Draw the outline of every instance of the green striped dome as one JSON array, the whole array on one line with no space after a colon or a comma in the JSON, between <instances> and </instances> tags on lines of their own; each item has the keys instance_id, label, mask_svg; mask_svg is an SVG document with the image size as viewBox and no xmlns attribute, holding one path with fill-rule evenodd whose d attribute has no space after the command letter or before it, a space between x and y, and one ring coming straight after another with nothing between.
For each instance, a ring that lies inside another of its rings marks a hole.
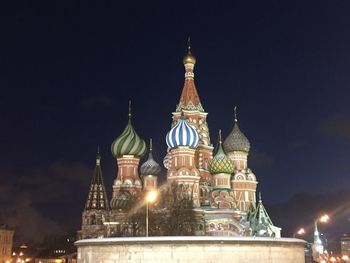
<instances>
[{"instance_id":1,"label":"green striped dome","mask_svg":"<svg viewBox=\"0 0 350 263\"><path fill-rule=\"evenodd\" d=\"M132 200L132 197L129 192L125 191L119 191L116 195L116 196L111 199L110 204L111 209L116 210L125 209L129 208L130 205Z\"/></svg>"},{"instance_id":2,"label":"green striped dome","mask_svg":"<svg viewBox=\"0 0 350 263\"><path fill-rule=\"evenodd\" d=\"M238 126L237 120L235 120L234 128L225 140L224 143L224 149L226 153L237 151L249 152L250 148L250 143L246 136L242 133Z\"/></svg>"},{"instance_id":3,"label":"green striped dome","mask_svg":"<svg viewBox=\"0 0 350 263\"><path fill-rule=\"evenodd\" d=\"M111 150L114 157L120 157L124 155L133 155L140 158L145 154L146 150L146 144L143 139L140 138L135 131L131 123L131 120L129 119L128 123L123 132L117 139L115 139L111 146Z\"/></svg>"},{"instance_id":4,"label":"green striped dome","mask_svg":"<svg viewBox=\"0 0 350 263\"><path fill-rule=\"evenodd\" d=\"M211 174L217 174L221 173L232 174L234 171L234 166L232 160L228 159L222 147L222 145L220 142L218 150L216 154L210 162L209 161L208 167Z\"/></svg>"}]
</instances>

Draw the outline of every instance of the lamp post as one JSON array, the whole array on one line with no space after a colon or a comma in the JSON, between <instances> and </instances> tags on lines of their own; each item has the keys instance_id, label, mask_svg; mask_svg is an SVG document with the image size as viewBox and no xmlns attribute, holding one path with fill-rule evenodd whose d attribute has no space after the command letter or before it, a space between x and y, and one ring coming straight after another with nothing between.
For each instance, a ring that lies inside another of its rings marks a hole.
<instances>
[{"instance_id":1,"label":"lamp post","mask_svg":"<svg viewBox=\"0 0 350 263\"><path fill-rule=\"evenodd\" d=\"M305 234L305 232L304 228L300 228L299 230L293 233L293 238L297 237L295 236L297 235L301 235Z\"/></svg>"},{"instance_id":2,"label":"lamp post","mask_svg":"<svg viewBox=\"0 0 350 263\"><path fill-rule=\"evenodd\" d=\"M150 203L154 202L157 196L157 192L154 191L150 191L146 196L146 237L148 237L149 219L148 221L149 203L152 202Z\"/></svg>"}]
</instances>

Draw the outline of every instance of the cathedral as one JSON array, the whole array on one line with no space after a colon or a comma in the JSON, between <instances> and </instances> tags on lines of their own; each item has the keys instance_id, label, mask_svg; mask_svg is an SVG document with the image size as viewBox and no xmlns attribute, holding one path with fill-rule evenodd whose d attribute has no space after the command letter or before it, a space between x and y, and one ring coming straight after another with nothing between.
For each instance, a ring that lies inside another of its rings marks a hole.
<instances>
[{"instance_id":1,"label":"cathedral","mask_svg":"<svg viewBox=\"0 0 350 263\"><path fill-rule=\"evenodd\" d=\"M281 228L274 226L263 205L260 194L257 201L256 196L257 178L248 165L248 159L250 148L250 141L239 128L236 110L232 131L223 139L220 130L218 148L214 149L210 136L207 120L207 116L197 91L194 79L194 70L196 59L192 52L189 44L187 53L182 60L185 70L184 83L180 99L172 116L172 125L165 138L168 149L163 161L163 165L167 171L167 183L177 184L182 193L191 197L197 224L195 235L220 236L255 236L280 237ZM131 109L129 104L129 114L127 123L123 132L112 142L111 151L117 165L115 177L112 187L113 193L109 203L102 175L100 153L96 157L96 163L85 208L82 214L82 226L78 233L79 239L113 236L113 233L123 233L122 236L130 236L131 226L127 211L137 194L143 192L156 191L159 187L157 182L163 168L152 157L152 141L148 150L144 140L138 136L132 125ZM147 153L148 157L144 163L140 164L140 159ZM140 235L145 235L141 230Z\"/></svg>"}]
</instances>

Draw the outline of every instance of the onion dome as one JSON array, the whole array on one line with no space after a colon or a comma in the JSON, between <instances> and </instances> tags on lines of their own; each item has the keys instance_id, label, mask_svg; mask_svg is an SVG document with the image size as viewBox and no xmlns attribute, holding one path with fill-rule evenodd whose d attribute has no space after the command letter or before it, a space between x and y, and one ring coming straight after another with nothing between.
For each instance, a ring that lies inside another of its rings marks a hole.
<instances>
[{"instance_id":1,"label":"onion dome","mask_svg":"<svg viewBox=\"0 0 350 263\"><path fill-rule=\"evenodd\" d=\"M168 151L166 155L163 160L163 164L166 169L169 169L171 166L171 153L168 148Z\"/></svg>"},{"instance_id":2,"label":"onion dome","mask_svg":"<svg viewBox=\"0 0 350 263\"><path fill-rule=\"evenodd\" d=\"M129 192L125 191L119 191L118 193L117 191L115 198L114 196L110 202L110 205L111 209L116 210L125 209L129 207L130 203L132 200L131 194Z\"/></svg>"},{"instance_id":3,"label":"onion dome","mask_svg":"<svg viewBox=\"0 0 350 263\"><path fill-rule=\"evenodd\" d=\"M161 168L159 164L153 159L152 150L152 138L150 141L150 150L147 161L146 161L142 164L140 168L140 172L142 176L151 175L159 176L161 172Z\"/></svg>"},{"instance_id":4,"label":"onion dome","mask_svg":"<svg viewBox=\"0 0 350 263\"><path fill-rule=\"evenodd\" d=\"M195 66L196 62L196 59L192 54L190 50L190 48L189 46L188 53L184 56L183 61L184 64L189 64L187 63L194 64Z\"/></svg>"},{"instance_id":5,"label":"onion dome","mask_svg":"<svg viewBox=\"0 0 350 263\"><path fill-rule=\"evenodd\" d=\"M232 174L234 171L234 166L232 160L228 159L222 147L221 134L221 129L219 132L219 145L218 150L216 154L208 164L208 168L211 174L220 174L218 173Z\"/></svg>"},{"instance_id":6,"label":"onion dome","mask_svg":"<svg viewBox=\"0 0 350 263\"><path fill-rule=\"evenodd\" d=\"M114 140L111 146L111 150L114 157L120 157L124 155L133 155L136 157L140 158L145 154L146 150L146 145L143 139L140 138L135 131L132 125L131 120L131 109L129 104L129 117L128 122L123 132L118 138Z\"/></svg>"},{"instance_id":7,"label":"onion dome","mask_svg":"<svg viewBox=\"0 0 350 263\"><path fill-rule=\"evenodd\" d=\"M237 151L249 152L250 148L250 143L246 136L243 134L239 128L238 123L236 111L236 106L235 108L235 121L233 129L226 139L225 138L224 144L223 146L226 153Z\"/></svg>"},{"instance_id":8,"label":"onion dome","mask_svg":"<svg viewBox=\"0 0 350 263\"><path fill-rule=\"evenodd\" d=\"M199 136L195 128L189 125L187 121L183 115L178 119L178 120L177 124L170 130L166 136L166 142L169 148L175 148L181 146L185 146L193 148L197 148L199 141Z\"/></svg>"}]
</instances>

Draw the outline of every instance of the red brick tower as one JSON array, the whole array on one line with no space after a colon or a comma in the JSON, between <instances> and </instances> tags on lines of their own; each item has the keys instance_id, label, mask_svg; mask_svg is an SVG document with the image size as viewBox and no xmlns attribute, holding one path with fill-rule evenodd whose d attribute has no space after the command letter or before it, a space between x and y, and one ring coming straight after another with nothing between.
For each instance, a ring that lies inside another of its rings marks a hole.
<instances>
[{"instance_id":1,"label":"red brick tower","mask_svg":"<svg viewBox=\"0 0 350 263\"><path fill-rule=\"evenodd\" d=\"M195 166L199 171L200 179L200 201L201 205L209 205L209 197L211 189L212 177L208 169L208 164L212 157L213 148L210 142L210 138L209 131L206 119L208 113L205 112L201 103L194 81L194 67L196 63L196 58L191 53L191 48L189 43L188 48L188 54L184 57L183 62L185 69L185 80L181 96L175 112L173 112L173 126L180 117L182 113L189 124L195 128L199 136L199 144L196 149L194 158ZM167 157L170 161L172 159Z\"/></svg>"}]
</instances>

